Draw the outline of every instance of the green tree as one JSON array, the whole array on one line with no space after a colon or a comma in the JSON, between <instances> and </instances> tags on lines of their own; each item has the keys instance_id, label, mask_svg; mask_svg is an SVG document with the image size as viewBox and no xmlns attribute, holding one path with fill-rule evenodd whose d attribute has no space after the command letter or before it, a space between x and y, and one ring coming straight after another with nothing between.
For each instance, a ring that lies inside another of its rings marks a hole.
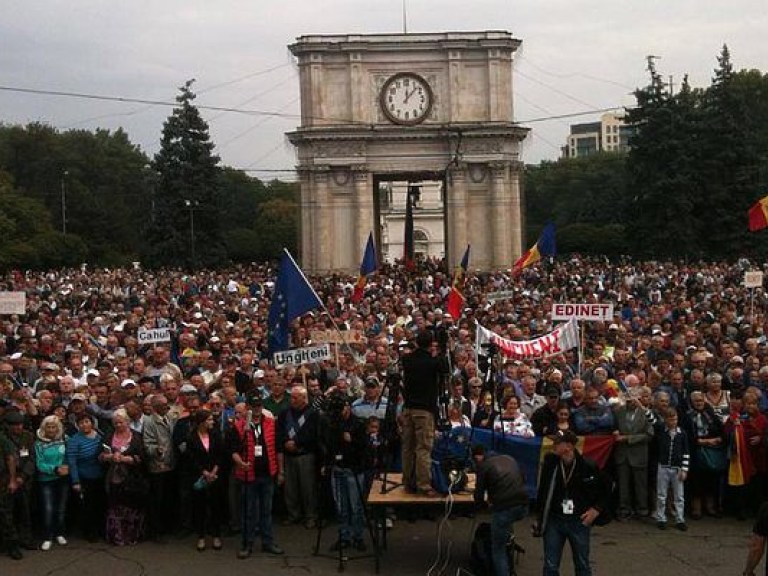
<instances>
[{"instance_id":1,"label":"green tree","mask_svg":"<svg viewBox=\"0 0 768 576\"><path fill-rule=\"evenodd\" d=\"M634 128L628 159L628 191L631 198L628 213L627 233L633 253L647 257L678 256L698 253L700 249L699 238L702 221L695 211L698 193L698 156L696 107L699 94L689 88L686 81L678 96L671 94L655 68L653 60L649 57L648 66L650 85L635 92L637 106L627 111L627 121Z\"/></svg>"},{"instance_id":2,"label":"green tree","mask_svg":"<svg viewBox=\"0 0 768 576\"><path fill-rule=\"evenodd\" d=\"M194 79L185 83L176 99L179 104L165 122L162 131L161 148L154 158L153 167L158 174L155 198L155 210L154 219L149 228L148 262L152 265L165 265L210 266L223 264L226 256L223 242L220 215L221 202L218 157L213 153L214 145L210 140L208 126L193 103L195 95L191 90Z\"/></svg>"},{"instance_id":3,"label":"green tree","mask_svg":"<svg viewBox=\"0 0 768 576\"><path fill-rule=\"evenodd\" d=\"M758 192L760 169L759 139L755 124L754 107L751 96L738 89L728 46L724 45L720 54L711 87L707 90L702 109L703 122L700 134L700 144L702 152L701 168L702 199L701 214L705 214L708 221L716 223L711 234L702 235L702 244L709 255L734 257L748 252L756 236L750 236L746 224L746 214L751 204L766 192Z\"/></svg>"}]
</instances>

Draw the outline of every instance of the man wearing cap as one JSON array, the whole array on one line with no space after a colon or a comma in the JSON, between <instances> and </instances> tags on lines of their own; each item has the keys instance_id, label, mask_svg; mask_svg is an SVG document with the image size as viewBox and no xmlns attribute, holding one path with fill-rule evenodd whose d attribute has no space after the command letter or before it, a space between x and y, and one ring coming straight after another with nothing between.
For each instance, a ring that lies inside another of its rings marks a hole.
<instances>
[{"instance_id":1,"label":"man wearing cap","mask_svg":"<svg viewBox=\"0 0 768 576\"><path fill-rule=\"evenodd\" d=\"M472 454L476 467L476 485L474 493L474 501L478 506L484 502L486 491L491 505L491 549L495 576L508 576L510 572L507 545L514 531L513 524L525 518L528 513L529 498L522 473L516 460L510 456L499 454L486 454L484 447L479 445L472 448Z\"/></svg>"},{"instance_id":2,"label":"man wearing cap","mask_svg":"<svg viewBox=\"0 0 768 576\"><path fill-rule=\"evenodd\" d=\"M558 428L557 407L560 400L560 390L554 386L550 385L545 388L545 403L534 411L530 418L533 430L536 436L542 436L554 434ZM526 375L525 379L532 378Z\"/></svg>"},{"instance_id":3,"label":"man wearing cap","mask_svg":"<svg viewBox=\"0 0 768 576\"><path fill-rule=\"evenodd\" d=\"M274 541L273 530L272 505L275 482L278 472L278 462L275 419L263 413L263 401L260 395L254 394L248 398L248 408L245 418L236 417L228 432L227 445L233 463L235 479L240 486L242 546L237 555L239 559L248 558L252 553L257 531L262 536L262 551L279 556L284 552Z\"/></svg>"},{"instance_id":4,"label":"man wearing cap","mask_svg":"<svg viewBox=\"0 0 768 576\"><path fill-rule=\"evenodd\" d=\"M554 452L546 455L542 465L536 503L538 519L534 526L534 533L543 534L544 558L543 576L558 576L563 551L566 541L571 545L575 576L591 576L590 555L590 540L591 526L607 505L608 491L595 462L582 456L576 448L578 437L570 430L554 436Z\"/></svg>"},{"instance_id":5,"label":"man wearing cap","mask_svg":"<svg viewBox=\"0 0 768 576\"><path fill-rule=\"evenodd\" d=\"M339 523L338 540L332 547L331 551L353 546L359 551L365 551L366 547L363 540L364 518L363 503L364 499L363 492L365 485L365 471L367 463L367 441L364 423L353 417L349 397L343 394L337 393L328 398L322 432L323 475L330 476L333 497Z\"/></svg>"},{"instance_id":6,"label":"man wearing cap","mask_svg":"<svg viewBox=\"0 0 768 576\"><path fill-rule=\"evenodd\" d=\"M15 449L17 490L13 493L13 519L18 531L20 545L27 550L37 550L33 536L31 515L32 485L35 475L35 453L34 449L35 439L33 433L24 428L24 415L18 410L9 410L4 417L6 429L6 436Z\"/></svg>"},{"instance_id":7,"label":"man wearing cap","mask_svg":"<svg viewBox=\"0 0 768 576\"><path fill-rule=\"evenodd\" d=\"M352 403L352 413L358 419L367 421L371 416L375 416L382 420L385 418L387 406L387 398L381 397L381 387L378 379L374 376L370 376L365 379L364 386L364 393L363 397L356 400Z\"/></svg>"}]
</instances>

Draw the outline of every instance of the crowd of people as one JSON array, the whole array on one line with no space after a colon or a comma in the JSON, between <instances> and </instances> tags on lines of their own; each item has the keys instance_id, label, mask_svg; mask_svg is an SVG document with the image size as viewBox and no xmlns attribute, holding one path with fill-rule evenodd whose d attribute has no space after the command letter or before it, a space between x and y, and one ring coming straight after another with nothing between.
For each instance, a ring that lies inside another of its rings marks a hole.
<instances>
[{"instance_id":1,"label":"crowd of people","mask_svg":"<svg viewBox=\"0 0 768 576\"><path fill-rule=\"evenodd\" d=\"M372 471L400 459L381 456L400 431L407 445L422 428L390 385L420 334L438 334L430 353L447 359L445 417L452 426L477 426L516 436L612 435L616 445L605 472L616 481L613 508L620 521L649 516L661 530L671 521L680 531L704 515L747 517L766 494L766 437L768 402L768 347L765 291L743 287L748 263L617 262L576 257L563 261L545 262L513 278L508 272L467 273L462 289L466 303L458 319L445 311L452 278L443 261L422 261L416 271L386 265L369 278L362 300L353 303L354 278L338 275L310 278L324 306L296 318L290 334L293 348L313 345L321 330L355 331L361 335L335 347L332 360L277 369L268 361L267 319L276 271L265 264L199 272L87 269L9 273L0 279L4 290L26 292L26 314L0 317L0 406L4 431L0 438L0 530L9 555L21 559L24 550L64 547L72 534L125 546L151 539L162 543L175 528L197 537L196 550L221 549L223 534L240 533L239 558L249 557L258 538L265 553L280 554L271 517L312 530L322 521L325 477L340 521L337 546L364 550L362 506ZM537 359L485 358L475 347L475 322L506 338L523 341L552 331L551 307L557 302L613 303L615 314L610 321L581 323L583 347ZM171 342L141 346L137 337L140 328L171 328ZM413 488L431 497L422 459L402 464L413 475Z\"/></svg>"}]
</instances>

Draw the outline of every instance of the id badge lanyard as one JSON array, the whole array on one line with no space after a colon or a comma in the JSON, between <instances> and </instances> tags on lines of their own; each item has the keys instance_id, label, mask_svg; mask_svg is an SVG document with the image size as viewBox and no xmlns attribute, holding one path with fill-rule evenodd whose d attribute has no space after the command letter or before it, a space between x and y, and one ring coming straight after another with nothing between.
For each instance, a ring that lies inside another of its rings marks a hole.
<instances>
[{"instance_id":1,"label":"id badge lanyard","mask_svg":"<svg viewBox=\"0 0 768 576\"><path fill-rule=\"evenodd\" d=\"M576 467L576 460L573 461L570 469L566 475L565 466L562 459L559 464L564 486L564 497L561 503L563 515L572 515L574 512L574 503L572 498L570 498L569 491L569 485Z\"/></svg>"},{"instance_id":2,"label":"id badge lanyard","mask_svg":"<svg viewBox=\"0 0 768 576\"><path fill-rule=\"evenodd\" d=\"M260 422L254 426L253 437L254 435L254 458L261 458L263 455L263 447L261 444L260 440L262 432L262 426Z\"/></svg>"}]
</instances>

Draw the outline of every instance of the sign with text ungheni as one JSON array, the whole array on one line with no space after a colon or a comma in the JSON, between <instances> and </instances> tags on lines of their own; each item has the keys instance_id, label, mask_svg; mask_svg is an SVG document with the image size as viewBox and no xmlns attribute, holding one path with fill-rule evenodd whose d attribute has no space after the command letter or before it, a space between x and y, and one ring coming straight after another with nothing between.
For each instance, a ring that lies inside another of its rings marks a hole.
<instances>
[{"instance_id":1,"label":"sign with text ungheni","mask_svg":"<svg viewBox=\"0 0 768 576\"><path fill-rule=\"evenodd\" d=\"M325 360L331 359L331 352L329 343L324 345L283 351L275 352L273 356L273 361L276 368L280 368L287 365L297 366L302 364L319 362Z\"/></svg>"},{"instance_id":2,"label":"sign with text ungheni","mask_svg":"<svg viewBox=\"0 0 768 576\"><path fill-rule=\"evenodd\" d=\"M566 321L572 319L579 321L613 321L614 307L612 303L586 303L582 304L576 303L556 303L552 305L552 312L551 319L558 321Z\"/></svg>"},{"instance_id":3,"label":"sign with text ungheni","mask_svg":"<svg viewBox=\"0 0 768 576\"><path fill-rule=\"evenodd\" d=\"M26 294L22 291L5 291L0 293L0 314L25 314L26 304Z\"/></svg>"},{"instance_id":4,"label":"sign with text ungheni","mask_svg":"<svg viewBox=\"0 0 768 576\"><path fill-rule=\"evenodd\" d=\"M140 345L153 344L163 342L171 342L171 328L138 328L137 338Z\"/></svg>"}]
</instances>

